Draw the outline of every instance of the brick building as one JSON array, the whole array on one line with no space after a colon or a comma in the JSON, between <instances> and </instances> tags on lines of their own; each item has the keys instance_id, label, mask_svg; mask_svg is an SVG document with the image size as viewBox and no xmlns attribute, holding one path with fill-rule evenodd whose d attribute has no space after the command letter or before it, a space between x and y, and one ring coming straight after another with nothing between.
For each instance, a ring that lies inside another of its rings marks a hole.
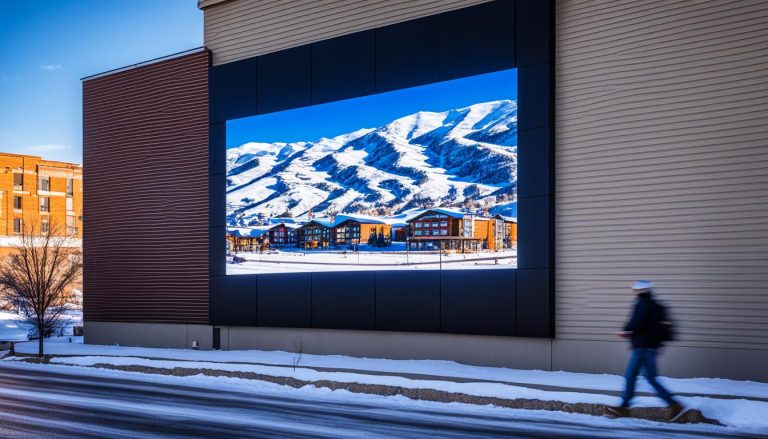
<instances>
[{"instance_id":1,"label":"brick building","mask_svg":"<svg viewBox=\"0 0 768 439\"><path fill-rule=\"evenodd\" d=\"M14 244L14 237L20 235L25 228L44 234L51 229L58 230L63 234L78 238L82 237L83 206L82 185L82 166L78 164L45 160L40 157L5 153L0 153L0 255L6 255Z\"/></svg>"}]
</instances>

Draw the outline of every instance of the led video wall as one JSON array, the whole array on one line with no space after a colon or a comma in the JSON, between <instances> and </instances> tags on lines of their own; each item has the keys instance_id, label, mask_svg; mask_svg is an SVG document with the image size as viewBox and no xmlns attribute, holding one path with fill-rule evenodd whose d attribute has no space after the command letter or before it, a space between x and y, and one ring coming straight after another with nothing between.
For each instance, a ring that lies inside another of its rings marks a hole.
<instances>
[{"instance_id":1,"label":"led video wall","mask_svg":"<svg viewBox=\"0 0 768 439\"><path fill-rule=\"evenodd\" d=\"M517 263L517 72L516 68L362 97L226 121L226 178L227 274L249 274L363 270L488 269L515 268Z\"/></svg>"}]
</instances>

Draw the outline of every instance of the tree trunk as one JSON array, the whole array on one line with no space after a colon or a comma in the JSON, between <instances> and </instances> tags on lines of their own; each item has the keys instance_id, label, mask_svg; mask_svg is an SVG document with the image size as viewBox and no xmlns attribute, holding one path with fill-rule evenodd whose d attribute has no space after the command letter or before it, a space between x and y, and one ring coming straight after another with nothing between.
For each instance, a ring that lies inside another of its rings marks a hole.
<instances>
[{"instance_id":1,"label":"tree trunk","mask_svg":"<svg viewBox=\"0 0 768 439\"><path fill-rule=\"evenodd\" d=\"M43 341L44 325L39 325L38 328L38 337L39 335L38 344L38 357L42 359L44 352Z\"/></svg>"}]
</instances>

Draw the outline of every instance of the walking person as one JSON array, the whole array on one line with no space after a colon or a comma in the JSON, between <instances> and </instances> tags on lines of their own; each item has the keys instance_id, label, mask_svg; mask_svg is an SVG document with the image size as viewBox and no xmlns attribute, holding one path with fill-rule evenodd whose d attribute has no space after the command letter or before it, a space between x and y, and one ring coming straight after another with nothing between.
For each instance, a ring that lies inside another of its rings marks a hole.
<instances>
[{"instance_id":1,"label":"walking person","mask_svg":"<svg viewBox=\"0 0 768 439\"><path fill-rule=\"evenodd\" d=\"M657 352L664 342L672 339L672 329L671 324L668 320L664 306L653 299L653 283L641 280L633 283L632 290L636 297L633 310L629 320L624 327L618 334L621 337L631 339L632 351L625 374L626 386L620 407L609 407L607 411L610 415L622 417L630 414L629 408L631 400L634 396L637 377L642 370L649 383L654 389L659 397L668 404L668 415L670 420L674 420L683 413L683 406L677 402L669 391L657 381L657 373L656 360Z\"/></svg>"}]
</instances>

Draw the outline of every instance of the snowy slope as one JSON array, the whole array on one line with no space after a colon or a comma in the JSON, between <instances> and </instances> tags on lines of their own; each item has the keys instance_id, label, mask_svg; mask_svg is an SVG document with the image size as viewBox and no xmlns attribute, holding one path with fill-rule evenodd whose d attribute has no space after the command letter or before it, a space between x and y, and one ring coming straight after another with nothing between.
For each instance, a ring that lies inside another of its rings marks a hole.
<instances>
[{"instance_id":1,"label":"snowy slope","mask_svg":"<svg viewBox=\"0 0 768 439\"><path fill-rule=\"evenodd\" d=\"M489 207L493 213L507 213L513 207L517 166L517 110L515 101L500 100L442 112L420 112L400 118L380 127L360 130L329 139L324 138L314 142L272 143L251 142L227 151L227 185L228 225L233 226L254 226L262 218L275 217L288 211L295 217L311 212L324 216L334 213L396 214L415 207L462 206L469 197L476 207Z\"/></svg>"}]
</instances>

